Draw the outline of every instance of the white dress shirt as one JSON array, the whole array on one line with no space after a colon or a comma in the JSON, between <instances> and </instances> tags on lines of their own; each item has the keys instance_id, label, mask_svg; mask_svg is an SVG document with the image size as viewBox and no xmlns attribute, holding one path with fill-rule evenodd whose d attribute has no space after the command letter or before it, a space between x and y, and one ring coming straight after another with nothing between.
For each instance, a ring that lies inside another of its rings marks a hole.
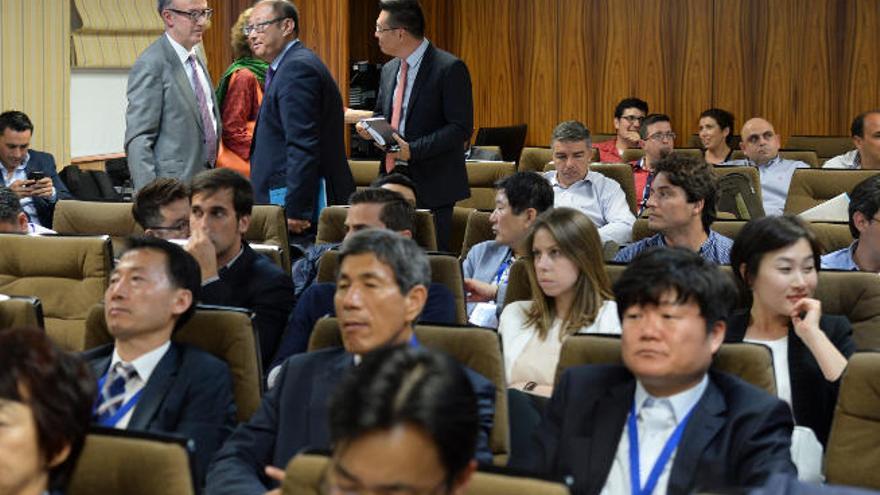
<instances>
[{"instance_id":1,"label":"white dress shirt","mask_svg":"<svg viewBox=\"0 0 880 495\"><path fill-rule=\"evenodd\" d=\"M158 364L167 352L170 347L170 341L168 341L157 348L137 358L130 363L137 372L137 377L131 379L126 383L126 387L123 404L127 403L137 392L143 389ZM133 413L136 407L136 405L121 418L117 422L114 426L117 429L126 429ZM124 362L119 355L115 347L108 370L112 370L117 362Z\"/></svg>"},{"instance_id":2,"label":"white dress shirt","mask_svg":"<svg viewBox=\"0 0 880 495\"><path fill-rule=\"evenodd\" d=\"M209 81L197 56L194 48L188 51L178 43L169 35L165 34L171 45L181 62L194 93L197 89L193 85L193 75L190 64L187 61L190 56L196 57L197 76L203 89L210 116L215 129L217 129L217 123L214 111L214 103L211 92L213 88Z\"/></svg>"},{"instance_id":3,"label":"white dress shirt","mask_svg":"<svg viewBox=\"0 0 880 495\"><path fill-rule=\"evenodd\" d=\"M556 178L556 171L544 172L544 177L550 182L554 191L554 206L578 209L589 217L597 227L603 244L608 241L613 241L620 245L630 242L632 235L632 229L635 219L628 205L624 191L616 181L594 171L589 171L583 179L575 182L568 187L563 187Z\"/></svg>"}]
</instances>

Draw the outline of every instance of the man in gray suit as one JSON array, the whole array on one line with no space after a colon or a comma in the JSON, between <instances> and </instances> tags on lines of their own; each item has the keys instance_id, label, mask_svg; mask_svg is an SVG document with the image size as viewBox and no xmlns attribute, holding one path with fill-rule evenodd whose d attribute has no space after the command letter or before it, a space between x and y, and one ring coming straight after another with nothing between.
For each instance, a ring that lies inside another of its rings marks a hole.
<instances>
[{"instance_id":1,"label":"man in gray suit","mask_svg":"<svg viewBox=\"0 0 880 495\"><path fill-rule=\"evenodd\" d=\"M199 43L213 11L207 7L207 0L158 0L157 7L165 26L165 32L139 56L131 70L128 81L125 144L133 184L136 191L157 177L173 177L187 182L197 173L215 164L220 126L219 108L213 90L213 85L204 63L193 49Z\"/></svg>"}]
</instances>

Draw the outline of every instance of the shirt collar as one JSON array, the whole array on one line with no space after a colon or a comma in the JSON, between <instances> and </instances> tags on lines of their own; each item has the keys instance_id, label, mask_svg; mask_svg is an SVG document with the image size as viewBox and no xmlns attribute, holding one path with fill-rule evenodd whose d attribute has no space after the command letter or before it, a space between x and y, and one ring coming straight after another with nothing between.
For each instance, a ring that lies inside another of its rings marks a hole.
<instances>
[{"instance_id":1,"label":"shirt collar","mask_svg":"<svg viewBox=\"0 0 880 495\"><path fill-rule=\"evenodd\" d=\"M555 187L559 187L563 189L568 189L576 186L582 183L592 182L591 177L592 171L588 170L584 178L576 181L567 187L562 185L557 179L557 171L553 170L550 174L549 179L551 186Z\"/></svg>"},{"instance_id":2,"label":"shirt collar","mask_svg":"<svg viewBox=\"0 0 880 495\"><path fill-rule=\"evenodd\" d=\"M16 168L11 172L6 168L5 164L0 164L1 165L4 177L11 177L11 175L17 172L23 171L25 170L30 158L29 151L25 156L20 165L16 166Z\"/></svg>"},{"instance_id":3,"label":"shirt collar","mask_svg":"<svg viewBox=\"0 0 880 495\"><path fill-rule=\"evenodd\" d=\"M224 265L224 267L228 269L232 267L237 260L241 257L244 251L244 243L242 243L240 250L236 256L232 258L229 262Z\"/></svg>"},{"instance_id":4,"label":"shirt collar","mask_svg":"<svg viewBox=\"0 0 880 495\"><path fill-rule=\"evenodd\" d=\"M148 352L133 360L130 364L135 368L142 383L146 383L161 359L166 353L170 347L171 341L166 341L165 343L153 350ZM123 361L119 355L117 350L114 348L113 354L109 369L113 369L116 363Z\"/></svg>"},{"instance_id":5,"label":"shirt collar","mask_svg":"<svg viewBox=\"0 0 880 495\"><path fill-rule=\"evenodd\" d=\"M416 336L415 331L413 331L411 336L407 343L408 346L412 348L417 348L421 346ZM354 364L355 366L359 366L363 359L361 355L357 354L353 356Z\"/></svg>"},{"instance_id":6,"label":"shirt collar","mask_svg":"<svg viewBox=\"0 0 880 495\"><path fill-rule=\"evenodd\" d=\"M166 32L165 34L167 38L178 57L182 63L186 63L188 58L191 56L195 56L195 47L188 51L180 44L175 40Z\"/></svg>"},{"instance_id":7,"label":"shirt collar","mask_svg":"<svg viewBox=\"0 0 880 495\"><path fill-rule=\"evenodd\" d=\"M300 39L296 38L291 41L287 43L281 53L274 59L270 65L273 71L277 71L278 68L284 57L291 47L293 47Z\"/></svg>"},{"instance_id":8,"label":"shirt collar","mask_svg":"<svg viewBox=\"0 0 880 495\"><path fill-rule=\"evenodd\" d=\"M764 165L760 165L750 159L748 159L749 163L757 167L769 167L778 163L783 159L781 157L778 153L775 157L770 160Z\"/></svg>"},{"instance_id":9,"label":"shirt collar","mask_svg":"<svg viewBox=\"0 0 880 495\"><path fill-rule=\"evenodd\" d=\"M700 399L708 386L708 374L704 374L702 380L696 385L686 390L672 396L661 398L654 397L649 394L639 380L637 380L635 395L635 401L637 412L641 411L646 399L651 398L658 400L666 399L670 402L675 416L676 423L680 422L697 403Z\"/></svg>"},{"instance_id":10,"label":"shirt collar","mask_svg":"<svg viewBox=\"0 0 880 495\"><path fill-rule=\"evenodd\" d=\"M405 59L407 63L409 68L416 66L420 63L430 43L427 38L424 38L418 47Z\"/></svg>"}]
</instances>

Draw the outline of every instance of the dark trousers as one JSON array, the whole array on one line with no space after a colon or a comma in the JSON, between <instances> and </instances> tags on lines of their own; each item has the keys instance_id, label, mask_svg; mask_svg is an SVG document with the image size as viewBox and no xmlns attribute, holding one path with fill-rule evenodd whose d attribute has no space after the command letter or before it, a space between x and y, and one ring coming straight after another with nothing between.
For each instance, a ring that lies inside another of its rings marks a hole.
<instances>
[{"instance_id":1,"label":"dark trousers","mask_svg":"<svg viewBox=\"0 0 880 495\"><path fill-rule=\"evenodd\" d=\"M438 251L450 252L450 244L452 225L453 211L454 203L431 209L434 220Z\"/></svg>"},{"instance_id":2,"label":"dark trousers","mask_svg":"<svg viewBox=\"0 0 880 495\"><path fill-rule=\"evenodd\" d=\"M507 391L511 449L511 453L508 462L508 466L519 468L527 468L532 464L533 448L533 435L542 418L548 400L547 398L516 389L509 388Z\"/></svg>"}]
</instances>

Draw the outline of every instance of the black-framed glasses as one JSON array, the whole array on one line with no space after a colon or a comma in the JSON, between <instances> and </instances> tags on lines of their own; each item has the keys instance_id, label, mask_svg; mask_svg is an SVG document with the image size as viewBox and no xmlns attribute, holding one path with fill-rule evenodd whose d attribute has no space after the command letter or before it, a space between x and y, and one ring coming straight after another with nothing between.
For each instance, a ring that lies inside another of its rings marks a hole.
<instances>
[{"instance_id":1,"label":"black-framed glasses","mask_svg":"<svg viewBox=\"0 0 880 495\"><path fill-rule=\"evenodd\" d=\"M626 122L633 123L637 122L641 123L644 121L646 117L642 116L634 115L624 115L619 118L628 121Z\"/></svg>"},{"instance_id":2,"label":"black-framed glasses","mask_svg":"<svg viewBox=\"0 0 880 495\"><path fill-rule=\"evenodd\" d=\"M172 8L165 9L168 10L179 15L187 17L195 24L201 20L208 20L212 17L213 13L213 9L195 10L186 11Z\"/></svg>"},{"instance_id":3,"label":"black-framed glasses","mask_svg":"<svg viewBox=\"0 0 880 495\"><path fill-rule=\"evenodd\" d=\"M266 28L270 25L284 20L290 17L277 17L277 18L251 25L247 25L242 27L242 31L245 36L249 36L252 32L261 33L265 32Z\"/></svg>"},{"instance_id":4,"label":"black-framed glasses","mask_svg":"<svg viewBox=\"0 0 880 495\"><path fill-rule=\"evenodd\" d=\"M381 26L377 24L375 27L375 32L377 33L381 33L394 30L401 29L400 27L390 27L384 28Z\"/></svg>"}]
</instances>

